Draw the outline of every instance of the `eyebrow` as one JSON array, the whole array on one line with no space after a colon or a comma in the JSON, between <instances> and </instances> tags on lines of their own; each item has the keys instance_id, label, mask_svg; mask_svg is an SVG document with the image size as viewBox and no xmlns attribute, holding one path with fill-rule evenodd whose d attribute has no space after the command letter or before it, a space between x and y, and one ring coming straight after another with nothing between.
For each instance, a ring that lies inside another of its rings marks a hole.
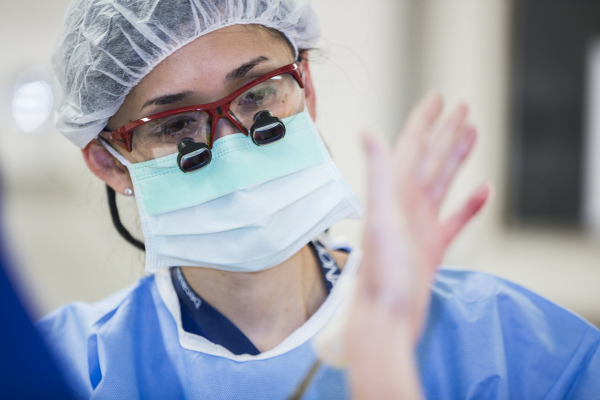
<instances>
[{"instance_id":1,"label":"eyebrow","mask_svg":"<svg viewBox=\"0 0 600 400\"><path fill-rule=\"evenodd\" d=\"M249 71L262 62L270 60L263 55L243 64L239 67L233 70L226 75L225 80L227 83L244 77ZM151 105L167 105L176 103L184 99L194 93L191 91L180 92L180 93L165 95L151 99L145 102L141 108L140 111Z\"/></svg>"},{"instance_id":2,"label":"eyebrow","mask_svg":"<svg viewBox=\"0 0 600 400\"><path fill-rule=\"evenodd\" d=\"M193 93L191 90L183 92L161 96L147 101L141 108L140 111L146 107L152 105L167 105L175 103L180 101L184 99Z\"/></svg>"},{"instance_id":3,"label":"eyebrow","mask_svg":"<svg viewBox=\"0 0 600 400\"><path fill-rule=\"evenodd\" d=\"M230 82L234 80L239 79L243 77L253 68L260 63L264 61L270 60L264 56L260 56L250 61L245 63L239 67L233 70L226 75L225 80L226 82Z\"/></svg>"}]
</instances>

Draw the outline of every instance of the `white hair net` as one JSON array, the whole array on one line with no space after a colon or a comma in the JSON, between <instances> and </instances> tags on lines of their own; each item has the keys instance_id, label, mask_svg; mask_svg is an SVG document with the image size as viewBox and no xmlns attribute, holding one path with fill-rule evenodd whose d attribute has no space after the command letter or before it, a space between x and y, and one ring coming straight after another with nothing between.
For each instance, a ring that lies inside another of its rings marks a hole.
<instances>
[{"instance_id":1,"label":"white hair net","mask_svg":"<svg viewBox=\"0 0 600 400\"><path fill-rule=\"evenodd\" d=\"M296 51L314 46L320 35L317 18L308 0L73 0L67 9L63 22L63 29L52 54L52 64L56 77L56 105L55 124L58 130L79 147L83 148L104 128L109 117L115 114L132 88L159 63L182 46L205 34L227 26L239 24L257 24L278 30L286 36Z\"/></svg>"}]
</instances>

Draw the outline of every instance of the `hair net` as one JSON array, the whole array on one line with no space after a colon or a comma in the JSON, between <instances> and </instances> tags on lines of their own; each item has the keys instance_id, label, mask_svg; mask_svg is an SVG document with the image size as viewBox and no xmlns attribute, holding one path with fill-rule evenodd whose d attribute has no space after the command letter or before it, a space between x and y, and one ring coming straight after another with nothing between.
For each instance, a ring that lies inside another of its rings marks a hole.
<instances>
[{"instance_id":1,"label":"hair net","mask_svg":"<svg viewBox=\"0 0 600 400\"><path fill-rule=\"evenodd\" d=\"M314 46L320 35L317 18L308 0L73 0L67 9L63 22L63 28L52 55L52 63L56 78L55 90L57 100L55 122L57 129L76 145L83 148L104 128L109 117L115 114L132 88L159 63L182 46L205 34L227 26L238 24L257 24L278 30L286 36L296 50Z\"/></svg>"}]
</instances>

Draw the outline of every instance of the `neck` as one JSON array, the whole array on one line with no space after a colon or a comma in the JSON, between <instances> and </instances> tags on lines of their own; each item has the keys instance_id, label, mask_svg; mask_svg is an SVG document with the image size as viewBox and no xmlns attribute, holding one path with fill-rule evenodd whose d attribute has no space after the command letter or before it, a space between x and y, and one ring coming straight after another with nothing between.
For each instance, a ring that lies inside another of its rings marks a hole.
<instances>
[{"instance_id":1,"label":"neck","mask_svg":"<svg viewBox=\"0 0 600 400\"><path fill-rule=\"evenodd\" d=\"M251 273L230 272L213 269L192 267L183 267L182 271L190 286L205 300L218 310L242 331L261 353L275 347L311 317L324 301L327 295L319 267L309 246L305 246L291 258L275 267L262 271Z\"/></svg>"}]
</instances>

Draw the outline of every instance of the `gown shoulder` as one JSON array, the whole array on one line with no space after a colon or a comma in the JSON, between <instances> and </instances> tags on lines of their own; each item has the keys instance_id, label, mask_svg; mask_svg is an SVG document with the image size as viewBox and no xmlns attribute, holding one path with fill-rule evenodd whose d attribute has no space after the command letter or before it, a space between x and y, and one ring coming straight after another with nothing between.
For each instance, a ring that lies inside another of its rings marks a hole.
<instances>
[{"instance_id":1,"label":"gown shoulder","mask_svg":"<svg viewBox=\"0 0 600 400\"><path fill-rule=\"evenodd\" d=\"M138 302L139 297L146 297L154 284L154 275L141 279L115 293L95 303L88 303L79 301L68 303L47 314L35 323L36 328L52 351L56 362L63 371L78 398L88 398L92 391L90 372L90 354L95 352L89 347L93 347L93 338L104 323L120 310Z\"/></svg>"},{"instance_id":2,"label":"gown shoulder","mask_svg":"<svg viewBox=\"0 0 600 400\"><path fill-rule=\"evenodd\" d=\"M490 274L442 267L433 283L429 316L416 351L424 393L428 399L596 399L600 392L600 331L573 313L516 284ZM80 398L88 398L96 391L104 393L118 388L130 398L159 398L158 393L182 393L188 390L205 389L208 377L215 369L226 375L234 387L248 381L248 377L239 373L240 364L231 360L199 354L181 347L175 322L162 301L153 275L145 278L115 294L93 304L78 302L68 304L52 312L37 323L37 327L54 352L69 381ZM274 358L249 364L246 373L254 376L254 386L264 378L251 365L279 365L283 363L308 363L312 353L310 346L302 346ZM289 385L290 377L280 377L282 387ZM158 381L153 377L160 370L163 380ZM193 388L181 384L189 381ZM154 392L156 396L141 396Z\"/></svg>"},{"instance_id":3,"label":"gown shoulder","mask_svg":"<svg viewBox=\"0 0 600 400\"><path fill-rule=\"evenodd\" d=\"M451 268L441 268L433 286L429 317L417 351L423 384L429 398L444 399L457 398L480 399L520 398L527 399L588 399L597 399L600 394L600 331L582 318L521 286L490 274Z\"/></svg>"}]
</instances>

